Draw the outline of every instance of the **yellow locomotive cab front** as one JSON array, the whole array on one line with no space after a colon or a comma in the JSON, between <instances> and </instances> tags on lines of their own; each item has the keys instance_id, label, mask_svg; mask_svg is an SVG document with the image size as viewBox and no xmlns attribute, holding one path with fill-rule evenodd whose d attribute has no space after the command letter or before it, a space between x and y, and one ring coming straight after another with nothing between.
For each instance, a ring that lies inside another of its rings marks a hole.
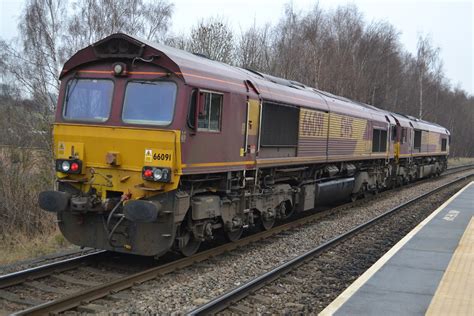
<instances>
[{"instance_id":1,"label":"yellow locomotive cab front","mask_svg":"<svg viewBox=\"0 0 474 316\"><path fill-rule=\"evenodd\" d=\"M186 213L188 206L188 196L183 196L184 203L180 202L178 187L182 170L181 163L180 131L171 128L176 100L177 84L170 80L144 80L140 78L110 79L110 75L100 78L82 77L74 73L69 80L65 81L53 133L54 141L55 167L58 180L58 191L43 191L39 197L40 208L57 213L59 227L69 241L78 245L148 255L159 255L169 250L173 244L175 233L175 214Z\"/></svg>"},{"instance_id":2,"label":"yellow locomotive cab front","mask_svg":"<svg viewBox=\"0 0 474 316\"><path fill-rule=\"evenodd\" d=\"M167 192L176 189L181 175L180 131L148 129L140 128L69 124L56 124L53 131L54 137L55 155L57 160L78 160L82 162L81 172L77 174L68 174L58 171L59 182L69 183L83 192L89 192L92 188L104 203L109 197L115 197L119 194L127 195L129 199L141 199L149 197L161 192ZM152 171L158 169L167 173L167 178L162 181L147 180L144 175L148 169Z\"/></svg>"},{"instance_id":3,"label":"yellow locomotive cab front","mask_svg":"<svg viewBox=\"0 0 474 316\"><path fill-rule=\"evenodd\" d=\"M57 212L59 227L69 241L79 245L145 255L161 255L172 247L175 235L175 219L176 209L187 210L187 204L180 203L177 189L181 173L180 132L174 130L152 129L133 127L72 124L60 124L54 125L54 141L59 191L47 191L40 194L40 206L46 210Z\"/></svg>"}]
</instances>

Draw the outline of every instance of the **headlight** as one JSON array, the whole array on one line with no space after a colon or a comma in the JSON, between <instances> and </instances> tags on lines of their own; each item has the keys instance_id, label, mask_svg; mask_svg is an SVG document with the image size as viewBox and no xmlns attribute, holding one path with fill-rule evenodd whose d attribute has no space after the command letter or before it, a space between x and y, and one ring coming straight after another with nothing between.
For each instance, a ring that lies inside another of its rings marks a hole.
<instances>
[{"instance_id":1,"label":"headlight","mask_svg":"<svg viewBox=\"0 0 474 316\"><path fill-rule=\"evenodd\" d=\"M163 171L160 169L156 168L153 172L153 177L155 181L158 181L162 179L163 175Z\"/></svg>"},{"instance_id":2,"label":"headlight","mask_svg":"<svg viewBox=\"0 0 474 316\"><path fill-rule=\"evenodd\" d=\"M62 171L67 172L69 171L70 167L70 163L67 161L63 161L61 165L61 167Z\"/></svg>"},{"instance_id":3,"label":"headlight","mask_svg":"<svg viewBox=\"0 0 474 316\"><path fill-rule=\"evenodd\" d=\"M120 64L115 64L114 67L114 73L117 75L121 74L123 70L123 66Z\"/></svg>"},{"instance_id":4,"label":"headlight","mask_svg":"<svg viewBox=\"0 0 474 316\"><path fill-rule=\"evenodd\" d=\"M171 170L168 168L156 167L146 166L142 168L142 175L143 179L150 181L161 182L170 182L171 174Z\"/></svg>"}]
</instances>

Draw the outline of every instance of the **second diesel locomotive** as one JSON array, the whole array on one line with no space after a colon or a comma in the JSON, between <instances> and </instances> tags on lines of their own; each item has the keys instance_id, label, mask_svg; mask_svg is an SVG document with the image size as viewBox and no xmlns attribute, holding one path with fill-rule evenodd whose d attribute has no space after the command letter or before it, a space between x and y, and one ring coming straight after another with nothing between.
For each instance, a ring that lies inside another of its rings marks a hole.
<instances>
[{"instance_id":1,"label":"second diesel locomotive","mask_svg":"<svg viewBox=\"0 0 474 316\"><path fill-rule=\"evenodd\" d=\"M60 75L61 85L53 133L58 189L40 193L39 206L48 211L57 213L59 228L69 241L78 245L149 256L160 256L173 249L189 256L197 251L201 242L222 231L231 242L239 238L246 227L257 225L269 230L277 219L290 217L296 212L304 212L324 203L358 197L428 176L438 175L446 169L449 150L449 131L439 125L383 110L315 89L299 83L228 65L166 46L149 42L124 34L114 34L78 52L67 61Z\"/></svg>"}]
</instances>

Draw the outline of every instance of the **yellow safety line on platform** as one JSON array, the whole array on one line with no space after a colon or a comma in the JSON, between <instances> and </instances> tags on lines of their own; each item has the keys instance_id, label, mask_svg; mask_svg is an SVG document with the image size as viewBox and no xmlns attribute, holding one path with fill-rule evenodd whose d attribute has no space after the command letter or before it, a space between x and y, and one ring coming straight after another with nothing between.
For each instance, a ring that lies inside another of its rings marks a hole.
<instances>
[{"instance_id":1,"label":"yellow safety line on platform","mask_svg":"<svg viewBox=\"0 0 474 316\"><path fill-rule=\"evenodd\" d=\"M332 315L341 307L379 270L409 241L426 225L452 201L470 186L474 184L474 181L468 184L455 194L439 207L395 245L383 256L353 283L330 304L322 311L318 314L323 316Z\"/></svg>"},{"instance_id":2,"label":"yellow safety line on platform","mask_svg":"<svg viewBox=\"0 0 474 316\"><path fill-rule=\"evenodd\" d=\"M431 302L426 314L430 316L447 315L474 315L474 217L472 217L455 251Z\"/></svg>"}]
</instances>

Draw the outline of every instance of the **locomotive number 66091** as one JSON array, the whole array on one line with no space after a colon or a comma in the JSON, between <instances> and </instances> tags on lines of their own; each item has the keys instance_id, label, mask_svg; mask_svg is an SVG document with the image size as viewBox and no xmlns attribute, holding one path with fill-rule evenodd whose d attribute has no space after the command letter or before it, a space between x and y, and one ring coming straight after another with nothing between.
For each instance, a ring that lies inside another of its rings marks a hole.
<instances>
[{"instance_id":1,"label":"locomotive number 66091","mask_svg":"<svg viewBox=\"0 0 474 316\"><path fill-rule=\"evenodd\" d=\"M164 161L171 161L171 156L173 155L169 154L159 153L155 153L153 156L153 160Z\"/></svg>"}]
</instances>

